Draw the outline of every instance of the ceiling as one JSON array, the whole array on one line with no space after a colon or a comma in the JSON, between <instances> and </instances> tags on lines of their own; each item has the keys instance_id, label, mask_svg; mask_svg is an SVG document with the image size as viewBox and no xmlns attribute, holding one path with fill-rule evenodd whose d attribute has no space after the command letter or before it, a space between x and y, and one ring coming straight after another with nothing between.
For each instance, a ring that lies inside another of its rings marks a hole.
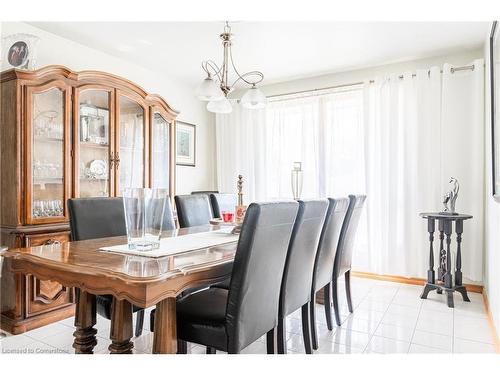
<instances>
[{"instance_id":1,"label":"ceiling","mask_svg":"<svg viewBox=\"0 0 500 375\"><path fill-rule=\"evenodd\" d=\"M260 69L265 75L265 83L277 82L304 77L449 54L482 47L489 29L489 22L232 22L231 26L234 35L233 54L237 69L241 72ZM224 22L30 22L34 26L93 48L133 62L159 72L164 72L178 80L194 87L205 77L200 65L202 60L212 59L219 63L222 57L222 48L219 36L223 29Z\"/></svg>"}]
</instances>

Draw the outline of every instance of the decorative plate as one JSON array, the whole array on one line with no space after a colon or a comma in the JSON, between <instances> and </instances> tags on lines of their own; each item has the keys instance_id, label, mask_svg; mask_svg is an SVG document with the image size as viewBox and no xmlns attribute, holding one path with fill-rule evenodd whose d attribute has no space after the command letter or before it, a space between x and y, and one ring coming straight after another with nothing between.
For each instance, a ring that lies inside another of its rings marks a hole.
<instances>
[{"instance_id":1,"label":"decorative plate","mask_svg":"<svg viewBox=\"0 0 500 375\"><path fill-rule=\"evenodd\" d=\"M104 160L96 159L97 160L93 160L90 164L90 171L93 177L96 178L105 178L107 173L107 168L106 163Z\"/></svg>"}]
</instances>

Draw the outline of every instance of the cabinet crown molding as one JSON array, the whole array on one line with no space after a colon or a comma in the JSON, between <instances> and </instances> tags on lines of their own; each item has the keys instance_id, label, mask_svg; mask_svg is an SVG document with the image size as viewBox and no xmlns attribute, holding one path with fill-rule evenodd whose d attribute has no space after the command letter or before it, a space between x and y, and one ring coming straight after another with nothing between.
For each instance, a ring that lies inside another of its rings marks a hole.
<instances>
[{"instance_id":1,"label":"cabinet crown molding","mask_svg":"<svg viewBox=\"0 0 500 375\"><path fill-rule=\"evenodd\" d=\"M12 69L4 71L0 73L0 83L6 82L12 80L27 80L32 81L36 80L63 79L73 86L79 86L90 83L94 84L97 83L114 87L130 90L138 95L149 105L159 105L163 107L171 118L169 120L174 120L180 112L171 107L163 97L157 94L150 94L140 86L129 80L120 76L105 72L92 70L76 71L61 65L49 65L39 69L30 71L31 70Z\"/></svg>"}]
</instances>

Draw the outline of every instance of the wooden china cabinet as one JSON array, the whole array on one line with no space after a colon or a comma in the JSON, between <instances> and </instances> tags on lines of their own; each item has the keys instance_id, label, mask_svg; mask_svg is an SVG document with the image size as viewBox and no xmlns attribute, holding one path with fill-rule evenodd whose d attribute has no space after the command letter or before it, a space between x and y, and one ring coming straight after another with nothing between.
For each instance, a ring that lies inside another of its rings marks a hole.
<instances>
[{"instance_id":1,"label":"wooden china cabinet","mask_svg":"<svg viewBox=\"0 0 500 375\"><path fill-rule=\"evenodd\" d=\"M156 187L169 189L170 196L174 196L175 176L175 119L178 113L160 96L148 94L142 88L127 80L107 73L92 71L75 72L61 66L48 66L36 71L11 70L0 73L0 167L1 201L0 224L0 244L12 247L47 245L55 246L70 239L66 199L74 197L99 197L120 196L125 187ZM1 277L1 328L16 334L71 316L74 312L74 290L51 281L41 281L30 275L12 275L4 262Z\"/></svg>"}]
</instances>

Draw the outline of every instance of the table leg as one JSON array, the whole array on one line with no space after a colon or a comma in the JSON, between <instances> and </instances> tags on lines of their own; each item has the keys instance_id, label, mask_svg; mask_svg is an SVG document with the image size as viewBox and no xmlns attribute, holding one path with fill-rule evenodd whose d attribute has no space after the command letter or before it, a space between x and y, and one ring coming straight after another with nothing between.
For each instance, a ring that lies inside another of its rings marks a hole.
<instances>
[{"instance_id":1,"label":"table leg","mask_svg":"<svg viewBox=\"0 0 500 375\"><path fill-rule=\"evenodd\" d=\"M439 259L438 278L439 280L443 280L444 272L445 272L446 258L446 252L444 249L444 221L442 220L438 220L439 240L440 244L439 251Z\"/></svg>"},{"instance_id":2,"label":"table leg","mask_svg":"<svg viewBox=\"0 0 500 375\"><path fill-rule=\"evenodd\" d=\"M117 298L113 298L111 310L111 323L110 338L112 342L109 346L109 350L111 354L132 354L133 344L130 340L133 336L132 305L131 303L126 300L118 300Z\"/></svg>"},{"instance_id":3,"label":"table leg","mask_svg":"<svg viewBox=\"0 0 500 375\"><path fill-rule=\"evenodd\" d=\"M75 349L75 353L80 354L93 354L93 349L97 343L96 336L97 330L93 327L96 323L96 299L95 295L79 290L76 291L76 298L75 325L76 329L73 335L74 339L73 348Z\"/></svg>"},{"instance_id":4,"label":"table leg","mask_svg":"<svg viewBox=\"0 0 500 375\"><path fill-rule=\"evenodd\" d=\"M429 267L427 279L427 282L433 284L435 283L434 259L433 240L434 242L435 220L430 218L429 217L428 222L429 244L430 242L429 249Z\"/></svg>"},{"instance_id":5,"label":"table leg","mask_svg":"<svg viewBox=\"0 0 500 375\"><path fill-rule=\"evenodd\" d=\"M461 247L463 228L463 221L461 220L457 220L456 223L456 229L457 239L456 237L457 245L456 267L455 274L455 285L457 286L461 286L462 284L461 258Z\"/></svg>"},{"instance_id":6,"label":"table leg","mask_svg":"<svg viewBox=\"0 0 500 375\"><path fill-rule=\"evenodd\" d=\"M446 268L444 276L444 282L446 290L448 307L454 307L453 298L453 289L452 291L453 283L453 277L451 271L451 244L452 222L450 221L444 221L444 230L446 237Z\"/></svg>"},{"instance_id":7,"label":"table leg","mask_svg":"<svg viewBox=\"0 0 500 375\"><path fill-rule=\"evenodd\" d=\"M463 228L463 220L457 220L456 223L457 245L456 269L455 272L455 290L461 294L464 301L470 302L467 292L466 288L462 284L462 274L461 267L462 263L461 258L461 247Z\"/></svg>"},{"instance_id":8,"label":"table leg","mask_svg":"<svg viewBox=\"0 0 500 375\"><path fill-rule=\"evenodd\" d=\"M172 297L160 301L156 306L154 335L153 352L155 354L175 354L177 351L176 312L176 299Z\"/></svg>"}]
</instances>

